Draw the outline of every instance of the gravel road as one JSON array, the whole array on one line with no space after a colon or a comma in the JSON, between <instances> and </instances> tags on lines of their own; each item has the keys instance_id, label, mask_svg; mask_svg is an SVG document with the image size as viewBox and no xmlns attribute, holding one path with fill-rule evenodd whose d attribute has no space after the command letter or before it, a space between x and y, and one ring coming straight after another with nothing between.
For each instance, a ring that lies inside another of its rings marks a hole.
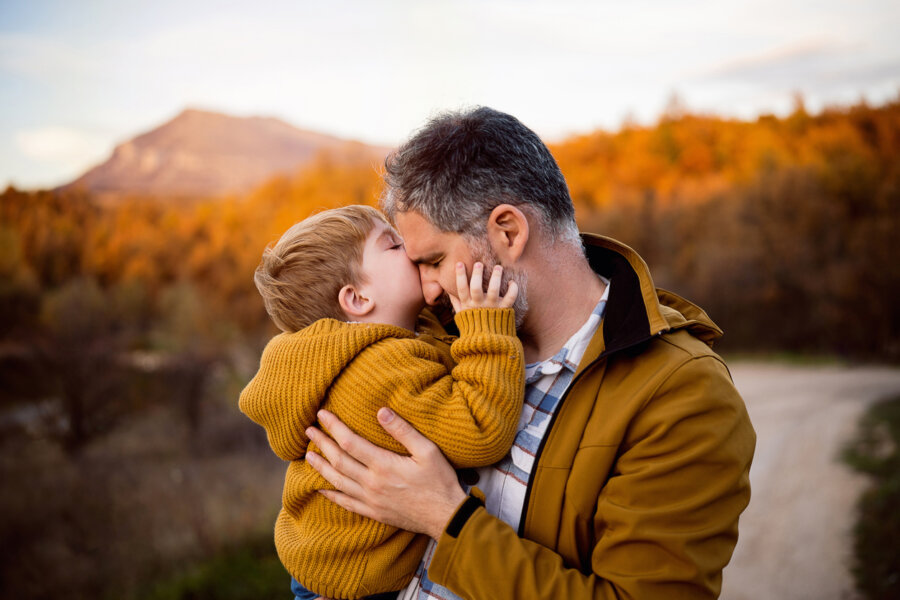
<instances>
[{"instance_id":1,"label":"gravel road","mask_svg":"<svg viewBox=\"0 0 900 600\"><path fill-rule=\"evenodd\" d=\"M805 367L737 362L730 366L735 382L746 402L758 439L751 475L752 499L740 522L740 536L731 564L725 569L722 600L779 599L841 600L857 598L849 568L852 549L851 537L856 500L869 481L841 464L838 455L843 444L854 435L858 418L873 401L900 394L900 369L881 367Z\"/></svg>"}]
</instances>

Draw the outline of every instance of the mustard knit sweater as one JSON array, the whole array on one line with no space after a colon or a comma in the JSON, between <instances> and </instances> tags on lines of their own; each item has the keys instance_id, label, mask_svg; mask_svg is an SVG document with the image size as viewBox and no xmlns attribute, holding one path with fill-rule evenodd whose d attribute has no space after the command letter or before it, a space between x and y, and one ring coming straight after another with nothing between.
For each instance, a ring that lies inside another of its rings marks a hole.
<instances>
[{"instance_id":1,"label":"mustard knit sweater","mask_svg":"<svg viewBox=\"0 0 900 600\"><path fill-rule=\"evenodd\" d=\"M523 401L524 371L522 348L516 336L513 309L469 309L455 315L460 334L447 353L446 335L435 319L420 320L419 334L392 325L349 323L325 318L298 332L274 336L263 352L259 371L243 391L239 403L241 410L266 430L273 452L289 462L281 509L275 525L275 545L284 567L306 588L326 597L351 599L401 589L410 581L424 552L428 537L397 529L346 511L315 491L334 488L303 460L307 450L319 452L303 431L316 423L316 410L326 407L357 433L383 448L406 454L406 450L377 424L376 411L386 405L437 444L455 468L491 465L504 457L513 442Z\"/></svg>"}]
</instances>

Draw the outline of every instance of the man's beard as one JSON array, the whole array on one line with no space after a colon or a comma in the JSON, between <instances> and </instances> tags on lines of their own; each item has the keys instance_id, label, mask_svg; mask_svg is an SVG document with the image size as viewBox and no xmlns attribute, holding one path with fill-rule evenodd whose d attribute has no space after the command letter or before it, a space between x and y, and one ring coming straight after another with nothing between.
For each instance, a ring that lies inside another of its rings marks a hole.
<instances>
[{"instance_id":1,"label":"man's beard","mask_svg":"<svg viewBox=\"0 0 900 600\"><path fill-rule=\"evenodd\" d=\"M510 281L515 281L518 288L518 293L512 307L514 310L516 327L520 328L528 311L527 290L527 275L523 270L510 267L504 267L501 279L500 293L503 297L508 291ZM500 263L500 259L486 240L476 239L469 242L469 248L474 260L483 263L483 289L486 290L494 267Z\"/></svg>"}]
</instances>

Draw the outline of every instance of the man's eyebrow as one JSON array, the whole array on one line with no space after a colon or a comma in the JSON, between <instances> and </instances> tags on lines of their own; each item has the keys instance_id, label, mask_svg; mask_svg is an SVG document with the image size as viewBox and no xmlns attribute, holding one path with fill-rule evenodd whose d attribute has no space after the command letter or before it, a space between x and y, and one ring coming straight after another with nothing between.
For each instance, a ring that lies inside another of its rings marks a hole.
<instances>
[{"instance_id":1,"label":"man's eyebrow","mask_svg":"<svg viewBox=\"0 0 900 600\"><path fill-rule=\"evenodd\" d=\"M411 258L411 261L416 264L430 264L435 262L442 257L442 252L438 251L414 258Z\"/></svg>"}]
</instances>

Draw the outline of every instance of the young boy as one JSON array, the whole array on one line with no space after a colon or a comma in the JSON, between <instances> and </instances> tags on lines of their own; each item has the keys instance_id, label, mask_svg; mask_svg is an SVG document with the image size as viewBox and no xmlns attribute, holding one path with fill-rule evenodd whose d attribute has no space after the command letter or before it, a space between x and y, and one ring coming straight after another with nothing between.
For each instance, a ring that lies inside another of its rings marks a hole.
<instances>
[{"instance_id":1,"label":"young boy","mask_svg":"<svg viewBox=\"0 0 900 600\"><path fill-rule=\"evenodd\" d=\"M293 226L264 255L254 277L270 317L283 332L267 343L258 372L240 395L240 410L266 429L273 452L289 463L283 494L283 505L275 525L275 544L283 565L306 590L294 584L298 599L307 591L332 598L358 598L402 589L411 578L425 549L427 537L396 529L346 511L316 492L332 487L303 460L307 451L319 451L303 432L316 423L316 412L324 407L375 444L399 453L406 450L377 425L375 413L386 405L435 442L456 468L484 466L502 460L512 444L523 401L524 371L521 345L516 336L512 306L518 291L513 282L501 297L501 267L493 271L485 294L481 263L474 264L470 283L463 263L457 265L458 295L451 298L460 335L454 342L431 314L426 312L417 267L408 258L398 235L379 211L367 206L349 206L319 213Z\"/></svg>"}]
</instances>

